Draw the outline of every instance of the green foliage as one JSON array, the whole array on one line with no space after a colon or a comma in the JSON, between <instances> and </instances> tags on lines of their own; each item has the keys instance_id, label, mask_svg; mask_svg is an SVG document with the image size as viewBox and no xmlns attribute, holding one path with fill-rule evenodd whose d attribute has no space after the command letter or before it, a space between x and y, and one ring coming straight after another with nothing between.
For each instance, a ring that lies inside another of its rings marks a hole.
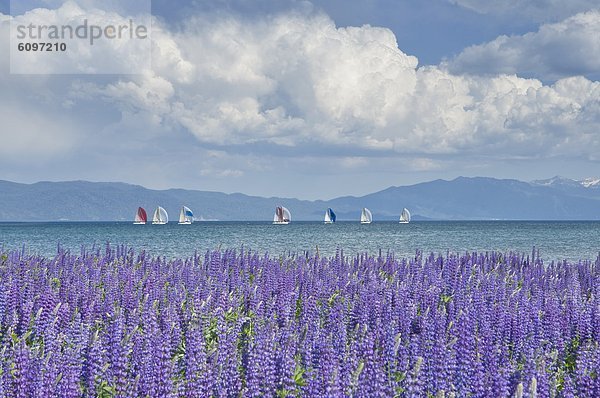
<instances>
[{"instance_id":1,"label":"green foliage","mask_svg":"<svg viewBox=\"0 0 600 398\"><path fill-rule=\"evenodd\" d=\"M219 339L217 321L216 317L211 317L207 325L204 330L204 335L206 344L207 352L209 356L213 354L217 351Z\"/></svg>"},{"instance_id":2,"label":"green foliage","mask_svg":"<svg viewBox=\"0 0 600 398\"><path fill-rule=\"evenodd\" d=\"M329 297L328 302L328 306L331 307L332 307L335 302L335 301L340 295L340 293L339 289L336 289L333 294Z\"/></svg>"},{"instance_id":3,"label":"green foliage","mask_svg":"<svg viewBox=\"0 0 600 398\"><path fill-rule=\"evenodd\" d=\"M284 388L281 388L276 391L276 397L281 398L285 398L291 395L291 392Z\"/></svg>"},{"instance_id":4,"label":"green foliage","mask_svg":"<svg viewBox=\"0 0 600 398\"><path fill-rule=\"evenodd\" d=\"M397 371L392 373L393 380L396 382L396 385L394 393L394 398L398 398L403 396L405 389L401 386L402 382L406 379L406 373L404 372Z\"/></svg>"},{"instance_id":5,"label":"green foliage","mask_svg":"<svg viewBox=\"0 0 600 398\"><path fill-rule=\"evenodd\" d=\"M301 297L297 297L299 298L296 300L295 319L298 320L299 320L302 314L303 308L303 302Z\"/></svg>"},{"instance_id":6,"label":"green foliage","mask_svg":"<svg viewBox=\"0 0 600 398\"><path fill-rule=\"evenodd\" d=\"M442 293L439 300L438 305L438 309L440 310L445 309L443 310L448 311L450 302L451 302L453 298L452 295L448 294Z\"/></svg>"},{"instance_id":7,"label":"green foliage","mask_svg":"<svg viewBox=\"0 0 600 398\"><path fill-rule=\"evenodd\" d=\"M389 283L393 283L395 280L395 275L393 274L391 274L384 270L380 270L378 274L379 277Z\"/></svg>"},{"instance_id":8,"label":"green foliage","mask_svg":"<svg viewBox=\"0 0 600 398\"><path fill-rule=\"evenodd\" d=\"M576 365L578 350L580 346L580 340L579 336L574 337L565 349L565 357L563 363L564 370L569 373L573 373L576 369Z\"/></svg>"},{"instance_id":9,"label":"green foliage","mask_svg":"<svg viewBox=\"0 0 600 398\"><path fill-rule=\"evenodd\" d=\"M293 378L294 378L294 384L299 388L303 387L307 385L307 380L306 382L305 375L306 371L302 366L299 361L296 361L296 365Z\"/></svg>"},{"instance_id":10,"label":"green foliage","mask_svg":"<svg viewBox=\"0 0 600 398\"><path fill-rule=\"evenodd\" d=\"M356 383L358 382L358 379L363 370L365 365L363 360L360 360L360 361L352 376L352 380Z\"/></svg>"},{"instance_id":11,"label":"green foliage","mask_svg":"<svg viewBox=\"0 0 600 398\"><path fill-rule=\"evenodd\" d=\"M97 389L97 398L111 398L115 397L117 393L116 391L116 387L108 384L107 380L102 380L98 386Z\"/></svg>"}]
</instances>

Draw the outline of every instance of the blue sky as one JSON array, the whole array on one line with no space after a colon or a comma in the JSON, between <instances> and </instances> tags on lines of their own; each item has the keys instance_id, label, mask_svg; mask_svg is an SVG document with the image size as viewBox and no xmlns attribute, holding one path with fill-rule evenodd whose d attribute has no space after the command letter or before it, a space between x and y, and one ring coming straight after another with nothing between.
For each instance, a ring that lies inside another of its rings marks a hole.
<instances>
[{"instance_id":1,"label":"blue sky","mask_svg":"<svg viewBox=\"0 0 600 398\"><path fill-rule=\"evenodd\" d=\"M173 187L312 199L365 194L394 185L405 185L434 179L476 175L531 180L559 175L579 179L600 174L600 13L596 1L516 0L470 0L270 1L226 0L174 2L159 0L153 2L152 66L126 75L56 75L60 66L48 65L47 75L10 75L7 56L0 57L0 139L0 178L22 182L61 180L123 181L155 188ZM54 0L44 15L59 19L93 0L71 1L66 5ZM9 4L0 1L0 53L8 53ZM118 60L107 46L102 58L127 66L128 58Z\"/></svg>"}]
</instances>

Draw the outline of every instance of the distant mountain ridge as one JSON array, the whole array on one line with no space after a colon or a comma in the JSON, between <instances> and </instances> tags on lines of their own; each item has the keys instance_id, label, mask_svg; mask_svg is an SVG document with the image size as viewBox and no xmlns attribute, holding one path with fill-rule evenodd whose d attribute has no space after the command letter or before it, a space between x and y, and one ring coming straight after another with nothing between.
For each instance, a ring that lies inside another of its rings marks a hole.
<instances>
[{"instance_id":1,"label":"distant mountain ridge","mask_svg":"<svg viewBox=\"0 0 600 398\"><path fill-rule=\"evenodd\" d=\"M77 181L24 184L0 180L0 221L132 221L138 206L145 207L150 216L158 204L166 208L172 220L176 219L180 207L184 204L192 208L196 219L236 221L272 221L274 207L282 203L291 210L293 220L322 220L326 207L332 207L340 220L359 220L361 207L371 208L374 220L397 220L403 207L410 208L414 220L425 219L448 220L600 220L600 178L574 180L558 177L530 182L482 177L459 177L451 181L437 180L406 186L393 186L377 192L359 197L345 196L326 201L312 201L287 198L266 198L235 193L231 194L216 192L178 189L154 190L126 183Z\"/></svg>"}]
</instances>

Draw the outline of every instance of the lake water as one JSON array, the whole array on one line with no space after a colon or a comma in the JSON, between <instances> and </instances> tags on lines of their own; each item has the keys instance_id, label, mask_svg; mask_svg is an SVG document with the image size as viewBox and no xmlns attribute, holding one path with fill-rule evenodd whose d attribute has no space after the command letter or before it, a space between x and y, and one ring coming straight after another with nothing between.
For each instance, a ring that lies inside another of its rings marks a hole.
<instances>
[{"instance_id":1,"label":"lake water","mask_svg":"<svg viewBox=\"0 0 600 398\"><path fill-rule=\"evenodd\" d=\"M25 248L27 252L50 256L54 255L59 244L75 253L79 253L82 247L103 246L107 243L131 245L136 251L145 250L151 254L170 258L192 256L196 250L201 253L209 249L222 248L244 248L277 256L289 252L318 251L323 255L333 255L339 247L347 256L362 252L376 253L380 250L393 252L400 256L411 256L418 250L437 253L475 251L515 251L530 254L534 246L545 261L562 260L596 259L600 251L600 222L480 221L455 221L427 222L404 224L393 222L374 222L368 226L355 222L339 222L330 226L319 222L294 222L288 225L274 225L264 222L197 222L191 225L179 225L172 223L165 225L134 225L128 222L57 222L35 223L0 223L0 247L4 250Z\"/></svg>"}]
</instances>

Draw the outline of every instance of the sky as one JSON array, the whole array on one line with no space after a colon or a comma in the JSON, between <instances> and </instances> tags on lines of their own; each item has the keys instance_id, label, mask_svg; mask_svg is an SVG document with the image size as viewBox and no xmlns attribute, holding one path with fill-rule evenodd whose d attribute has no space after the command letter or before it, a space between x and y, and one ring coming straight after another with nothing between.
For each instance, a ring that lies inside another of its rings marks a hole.
<instances>
[{"instance_id":1,"label":"sky","mask_svg":"<svg viewBox=\"0 0 600 398\"><path fill-rule=\"evenodd\" d=\"M94 61L99 68L118 67L130 72L121 74L90 73L88 69L67 75L67 58L35 63L37 74L10 73L10 23L24 17L5 0L0 2L0 179L22 182L78 180L127 182L157 189L182 188L308 199L326 199L346 195L362 195L386 188L460 176L485 176L529 181L558 175L578 179L600 175L600 9L596 0L367 0L363 1L333 0L191 0L177 2L158 0L152 2L151 54L146 60L132 49L117 48L112 42L98 44ZM26 15L57 24L94 11L92 0L36 0ZM111 16L123 21L128 15Z\"/></svg>"}]
</instances>

